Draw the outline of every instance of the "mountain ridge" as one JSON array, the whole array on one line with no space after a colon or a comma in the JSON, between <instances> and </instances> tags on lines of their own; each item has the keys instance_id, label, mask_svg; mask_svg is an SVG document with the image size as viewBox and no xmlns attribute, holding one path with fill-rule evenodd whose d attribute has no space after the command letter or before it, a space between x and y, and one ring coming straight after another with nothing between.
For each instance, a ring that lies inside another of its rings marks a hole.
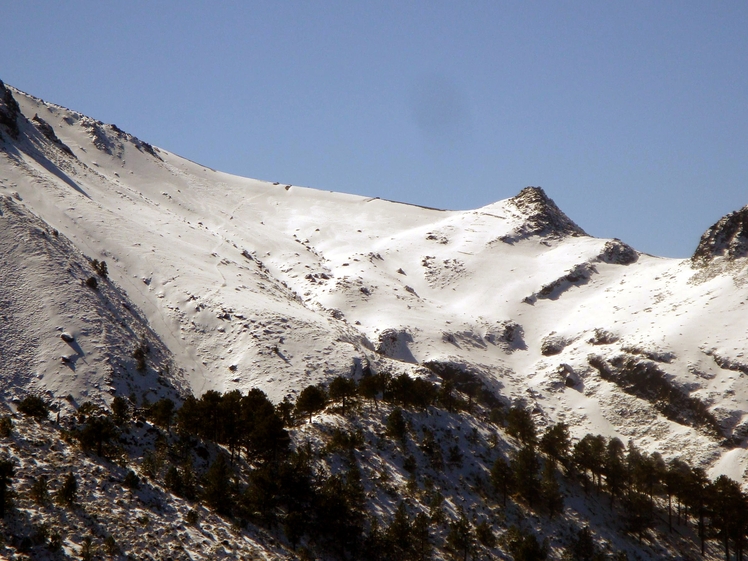
<instances>
[{"instance_id":1,"label":"mountain ridge","mask_svg":"<svg viewBox=\"0 0 748 561\"><path fill-rule=\"evenodd\" d=\"M640 253L620 240L593 238L563 213L540 187L527 187L514 197L470 211L448 211L236 177L188 161L120 130L3 85L0 124L1 277L5 284L4 320L14 327L3 332L3 349L15 359L0 361L0 395L13 413L25 393L44 395L63 414L74 415L84 399L109 408L117 395L139 404L170 396L177 403L190 394L261 390L276 404L296 401L305 388L341 377L359 381L371 373L430 381L437 385L465 377L506 406L526 408L540 430L565 422L577 441L590 432L635 443L645 451L671 459L685 458L714 477L724 473L742 482L748 466L748 390L740 374L748 370L743 325L746 278L744 209L727 216L705 233L693 259L667 259ZM62 361L63 332L81 349ZM698 266L725 258L731 266ZM72 360L81 364L81 377L71 374ZM103 261L108 266L106 279L96 271ZM139 373L139 357L145 357L145 374ZM41 341L24 349L24 339ZM63 323L55 306L66 309ZM85 285L93 277L99 290Z\"/></svg>"}]
</instances>

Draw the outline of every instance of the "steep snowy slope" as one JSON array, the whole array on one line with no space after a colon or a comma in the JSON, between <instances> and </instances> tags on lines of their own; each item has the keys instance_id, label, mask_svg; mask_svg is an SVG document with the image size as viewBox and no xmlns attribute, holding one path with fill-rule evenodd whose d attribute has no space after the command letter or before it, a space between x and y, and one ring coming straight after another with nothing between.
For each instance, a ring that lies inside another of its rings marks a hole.
<instances>
[{"instance_id":1,"label":"steep snowy slope","mask_svg":"<svg viewBox=\"0 0 748 561\"><path fill-rule=\"evenodd\" d=\"M29 393L48 394L64 399L58 405L66 403L76 407L88 400L104 405L114 394L146 396L152 401L161 397L175 398L189 390L169 353L135 308L117 288L96 273L91 265L69 242L9 196L0 195L0 288L0 318L2 322L0 333L0 358L3 376L1 390L5 402L16 401ZM141 346L144 350L144 366L139 369L132 352Z\"/></svg>"},{"instance_id":2,"label":"steep snowy slope","mask_svg":"<svg viewBox=\"0 0 748 561\"><path fill-rule=\"evenodd\" d=\"M473 211L453 212L236 177L215 171L138 140L118 129L7 87L0 125L0 193L17 193L21 204L71 240L82 253L107 262L111 279L126 292L185 373L192 391L262 388L274 400L340 373L358 373L369 363L376 368L424 373L424 363L433 369L458 367L476 374L507 398L533 405L539 424L565 419L578 437L590 431L634 439L642 446L669 455L681 454L737 478L744 472L748 401L743 375L747 371L744 311L746 292L744 251L721 252L725 239L741 238L734 221L720 227L695 261L666 259L640 254L618 240L593 239L564 215L540 188L525 188L518 196ZM55 392L55 377L45 375L39 383ZM675 402L666 404L653 387L662 388ZM734 449L718 445L729 438Z\"/></svg>"}]
</instances>

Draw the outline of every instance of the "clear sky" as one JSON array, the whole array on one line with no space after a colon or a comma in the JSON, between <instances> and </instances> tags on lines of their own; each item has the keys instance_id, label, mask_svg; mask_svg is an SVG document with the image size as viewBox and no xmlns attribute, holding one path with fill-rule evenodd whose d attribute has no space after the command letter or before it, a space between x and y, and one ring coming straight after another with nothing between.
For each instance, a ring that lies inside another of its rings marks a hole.
<instances>
[{"instance_id":1,"label":"clear sky","mask_svg":"<svg viewBox=\"0 0 748 561\"><path fill-rule=\"evenodd\" d=\"M476 208L511 196L527 185L541 185L567 214L592 235L619 238L642 251L665 256L690 256L704 230L725 214L748 204L748 2L634 1L617 2L389 1L86 2L3 2L0 19L0 79L23 90L127 130L142 139L213 168L245 176L450 209Z\"/></svg>"}]
</instances>

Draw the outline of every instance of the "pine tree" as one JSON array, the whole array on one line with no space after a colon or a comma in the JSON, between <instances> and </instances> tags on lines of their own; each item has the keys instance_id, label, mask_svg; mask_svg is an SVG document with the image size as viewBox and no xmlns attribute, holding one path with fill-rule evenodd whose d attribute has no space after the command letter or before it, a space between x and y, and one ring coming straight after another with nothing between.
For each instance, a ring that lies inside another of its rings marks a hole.
<instances>
[{"instance_id":1,"label":"pine tree","mask_svg":"<svg viewBox=\"0 0 748 561\"><path fill-rule=\"evenodd\" d=\"M514 483L513 471L509 463L502 457L501 457L496 460L491 469L491 480L496 490L502 493L503 501L503 506L506 507L507 497Z\"/></svg>"},{"instance_id":2,"label":"pine tree","mask_svg":"<svg viewBox=\"0 0 748 561\"><path fill-rule=\"evenodd\" d=\"M44 505L48 504L50 499L49 495L47 477L42 475L34 480L30 490L29 495L35 504L40 505Z\"/></svg>"},{"instance_id":3,"label":"pine tree","mask_svg":"<svg viewBox=\"0 0 748 561\"><path fill-rule=\"evenodd\" d=\"M327 396L325 390L319 386L311 385L302 390L296 402L295 408L297 413L309 416L309 421L311 424L313 414L321 410L325 407L327 400Z\"/></svg>"},{"instance_id":4,"label":"pine tree","mask_svg":"<svg viewBox=\"0 0 748 561\"><path fill-rule=\"evenodd\" d=\"M85 426L76 434L82 446L87 449L95 448L97 456L104 457L104 445L108 443L117 436L117 429L112 421L108 416L102 415L89 416Z\"/></svg>"},{"instance_id":5,"label":"pine tree","mask_svg":"<svg viewBox=\"0 0 748 561\"><path fill-rule=\"evenodd\" d=\"M605 438L599 435L596 436L588 433L575 445L574 450L573 457L575 465L585 474L590 471L594 483L596 476L598 481L598 488L600 487L605 455ZM587 479L585 478L584 484L586 493L588 490Z\"/></svg>"},{"instance_id":6,"label":"pine tree","mask_svg":"<svg viewBox=\"0 0 748 561\"><path fill-rule=\"evenodd\" d=\"M345 415L348 403L348 401L354 398L357 390L355 381L342 376L338 376L332 380L329 386L329 395L332 400L336 402L341 402L342 408L342 414Z\"/></svg>"},{"instance_id":7,"label":"pine tree","mask_svg":"<svg viewBox=\"0 0 748 561\"><path fill-rule=\"evenodd\" d=\"M511 407L506 417L507 425L507 433L516 438L526 445L534 445L537 441L537 430L534 421L530 412L522 407Z\"/></svg>"},{"instance_id":8,"label":"pine tree","mask_svg":"<svg viewBox=\"0 0 748 561\"><path fill-rule=\"evenodd\" d=\"M386 432L389 436L401 440L405 439L407 432L407 424L401 408L397 407L387 416L386 427Z\"/></svg>"},{"instance_id":9,"label":"pine tree","mask_svg":"<svg viewBox=\"0 0 748 561\"><path fill-rule=\"evenodd\" d=\"M174 414L175 404L170 398L164 398L151 405L148 411L148 418L155 424L168 430L171 425Z\"/></svg>"},{"instance_id":10,"label":"pine tree","mask_svg":"<svg viewBox=\"0 0 748 561\"><path fill-rule=\"evenodd\" d=\"M511 464L513 475L517 491L527 502L531 508L535 505L540 495L540 482L539 478L540 464L537 453L532 446L523 446L515 455Z\"/></svg>"},{"instance_id":11,"label":"pine tree","mask_svg":"<svg viewBox=\"0 0 748 561\"><path fill-rule=\"evenodd\" d=\"M56 495L57 501L61 504L67 506L72 506L75 502L78 488L77 481L73 473L69 472L65 478L62 485Z\"/></svg>"},{"instance_id":12,"label":"pine tree","mask_svg":"<svg viewBox=\"0 0 748 561\"><path fill-rule=\"evenodd\" d=\"M567 461L571 448L571 442L568 424L560 422L547 428L540 442L540 448L546 455L563 464Z\"/></svg>"},{"instance_id":13,"label":"pine tree","mask_svg":"<svg viewBox=\"0 0 748 561\"><path fill-rule=\"evenodd\" d=\"M603 469L606 479L606 485L610 494L610 506L612 507L615 499L620 497L623 493L626 483L626 469L624 453L625 448L622 442L617 438L612 438L607 445Z\"/></svg>"},{"instance_id":14,"label":"pine tree","mask_svg":"<svg viewBox=\"0 0 748 561\"><path fill-rule=\"evenodd\" d=\"M540 492L544 504L551 518L563 511L563 496L556 475L556 465L554 460L550 458L545 461L541 477Z\"/></svg>"},{"instance_id":15,"label":"pine tree","mask_svg":"<svg viewBox=\"0 0 748 561\"><path fill-rule=\"evenodd\" d=\"M12 480L15 474L15 468L12 460L7 458L3 459L0 459L0 520L4 517L11 502L10 498L11 496L10 488Z\"/></svg>"},{"instance_id":16,"label":"pine tree","mask_svg":"<svg viewBox=\"0 0 748 561\"><path fill-rule=\"evenodd\" d=\"M431 558L431 552L433 548L430 539L430 528L431 524L429 520L429 516L422 512L417 514L412 524L413 554L412 559L415 561L424 561Z\"/></svg>"},{"instance_id":17,"label":"pine tree","mask_svg":"<svg viewBox=\"0 0 748 561\"><path fill-rule=\"evenodd\" d=\"M515 526L511 526L507 532L502 537L501 541L512 556L514 561L544 561L548 555L548 546L546 542L540 543L534 534L524 532Z\"/></svg>"},{"instance_id":18,"label":"pine tree","mask_svg":"<svg viewBox=\"0 0 748 561\"><path fill-rule=\"evenodd\" d=\"M112 411L115 423L121 426L129 421L129 406L126 399L120 396L115 396L112 402Z\"/></svg>"},{"instance_id":19,"label":"pine tree","mask_svg":"<svg viewBox=\"0 0 748 561\"><path fill-rule=\"evenodd\" d=\"M231 478L232 474L224 455L219 454L208 470L205 476L205 483L203 493L203 499L208 505L219 513L226 515L230 514L233 506L231 483Z\"/></svg>"},{"instance_id":20,"label":"pine tree","mask_svg":"<svg viewBox=\"0 0 748 561\"><path fill-rule=\"evenodd\" d=\"M382 386L379 375L370 374L370 375L364 377L359 381L358 390L359 395L365 399L372 400L377 408L378 408L377 396L380 392Z\"/></svg>"},{"instance_id":21,"label":"pine tree","mask_svg":"<svg viewBox=\"0 0 748 561\"><path fill-rule=\"evenodd\" d=\"M573 561L592 561L595 557L595 545L590 528L585 526L584 528L580 529L569 547L569 555Z\"/></svg>"},{"instance_id":22,"label":"pine tree","mask_svg":"<svg viewBox=\"0 0 748 561\"><path fill-rule=\"evenodd\" d=\"M446 538L447 547L453 552L455 556L461 556L464 561L466 561L468 557L472 552L474 547L474 535L470 523L465 516L464 512L460 511L460 515L458 519L449 523L449 531Z\"/></svg>"},{"instance_id":23,"label":"pine tree","mask_svg":"<svg viewBox=\"0 0 748 561\"><path fill-rule=\"evenodd\" d=\"M495 547L496 543L496 537L490 525L486 520L482 520L476 527L475 531L476 537L478 540L484 547L491 548Z\"/></svg>"},{"instance_id":24,"label":"pine tree","mask_svg":"<svg viewBox=\"0 0 748 561\"><path fill-rule=\"evenodd\" d=\"M392 521L386 530L385 535L387 543L390 548L390 554L394 561L406 561L410 559L411 551L413 546L412 527L405 505L401 500Z\"/></svg>"}]
</instances>

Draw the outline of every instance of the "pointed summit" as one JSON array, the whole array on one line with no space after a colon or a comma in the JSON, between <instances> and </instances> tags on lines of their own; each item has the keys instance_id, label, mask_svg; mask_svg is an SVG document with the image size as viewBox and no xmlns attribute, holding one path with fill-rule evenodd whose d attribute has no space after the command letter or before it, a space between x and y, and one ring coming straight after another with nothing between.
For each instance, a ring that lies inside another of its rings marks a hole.
<instances>
[{"instance_id":1,"label":"pointed summit","mask_svg":"<svg viewBox=\"0 0 748 561\"><path fill-rule=\"evenodd\" d=\"M513 234L505 237L504 242L512 243L531 236L538 236L558 238L566 236L587 236L588 234L562 212L552 199L548 197L542 188L529 186L521 190L519 194L509 199L509 203L526 216L526 222Z\"/></svg>"},{"instance_id":2,"label":"pointed summit","mask_svg":"<svg viewBox=\"0 0 748 561\"><path fill-rule=\"evenodd\" d=\"M748 256L748 205L741 209L726 215L704 233L692 258L696 262L706 263L717 257L724 257L731 260Z\"/></svg>"}]
</instances>

